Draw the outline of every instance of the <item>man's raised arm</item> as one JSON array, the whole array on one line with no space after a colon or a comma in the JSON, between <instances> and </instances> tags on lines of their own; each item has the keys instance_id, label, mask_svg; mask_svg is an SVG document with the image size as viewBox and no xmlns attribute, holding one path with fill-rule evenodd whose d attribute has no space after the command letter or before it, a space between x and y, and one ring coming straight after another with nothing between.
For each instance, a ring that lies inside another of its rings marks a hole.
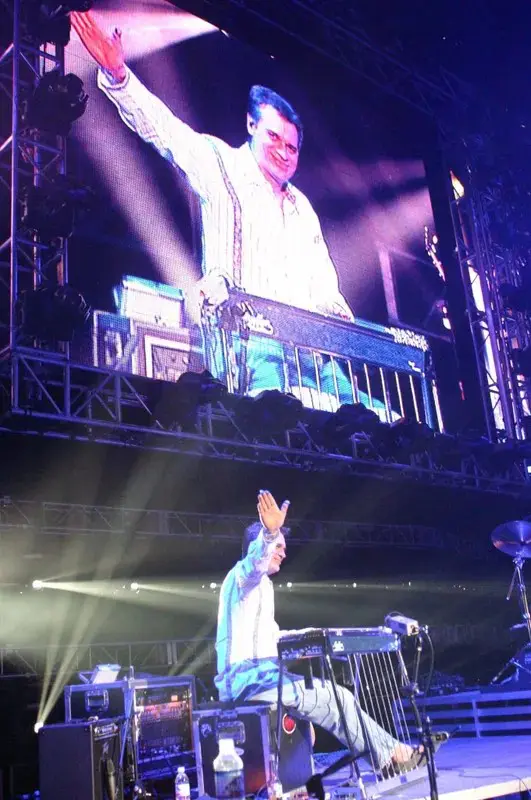
<instances>
[{"instance_id":1,"label":"man's raised arm","mask_svg":"<svg viewBox=\"0 0 531 800\"><path fill-rule=\"evenodd\" d=\"M99 66L111 75L116 83L124 81L126 76L126 65L120 31L116 28L111 36L107 36L98 25L90 12L83 12L73 11L70 15L70 20L73 27L86 49Z\"/></svg>"},{"instance_id":2,"label":"man's raised arm","mask_svg":"<svg viewBox=\"0 0 531 800\"><path fill-rule=\"evenodd\" d=\"M118 109L120 116L127 126L155 148L163 157L186 174L193 189L201 196L205 180L215 169L215 154L207 139L174 115L166 105L146 88L126 66L122 41L121 32L117 29L109 36L99 27L91 13L71 12L70 17L72 25L86 49L99 66L98 85Z\"/></svg>"},{"instance_id":3,"label":"man's raised arm","mask_svg":"<svg viewBox=\"0 0 531 800\"><path fill-rule=\"evenodd\" d=\"M288 509L290 504L287 500L279 507L270 492L261 490L258 496L257 508L262 528L259 534L250 544L246 555L236 566L236 581L240 589L244 591L257 584L265 573L267 574Z\"/></svg>"}]
</instances>

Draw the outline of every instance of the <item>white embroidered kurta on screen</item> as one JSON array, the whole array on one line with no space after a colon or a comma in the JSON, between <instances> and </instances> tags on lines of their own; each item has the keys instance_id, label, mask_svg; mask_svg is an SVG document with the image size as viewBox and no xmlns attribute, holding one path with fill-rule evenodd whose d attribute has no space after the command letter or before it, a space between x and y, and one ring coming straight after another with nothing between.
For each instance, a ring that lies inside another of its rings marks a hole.
<instances>
[{"instance_id":1,"label":"white embroidered kurta on screen","mask_svg":"<svg viewBox=\"0 0 531 800\"><path fill-rule=\"evenodd\" d=\"M128 70L125 82L115 85L102 70L98 75L98 85L117 107L123 121L143 139L154 146L165 159L184 172L201 205L203 250L202 264L203 274L220 273L231 285L255 295L310 310L353 317L339 289L337 274L323 237L318 217L304 194L290 183L281 206L270 185L261 172L248 144L235 149L218 138L198 133L177 117Z\"/></svg>"}]
</instances>

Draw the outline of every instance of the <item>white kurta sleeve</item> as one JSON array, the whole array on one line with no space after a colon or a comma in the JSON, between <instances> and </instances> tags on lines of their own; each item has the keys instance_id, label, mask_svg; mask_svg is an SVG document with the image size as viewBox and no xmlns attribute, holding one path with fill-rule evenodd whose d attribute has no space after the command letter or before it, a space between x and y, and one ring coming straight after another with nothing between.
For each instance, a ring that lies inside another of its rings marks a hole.
<instances>
[{"instance_id":1,"label":"white kurta sleeve","mask_svg":"<svg viewBox=\"0 0 531 800\"><path fill-rule=\"evenodd\" d=\"M336 268L331 258L326 242L324 238L319 220L315 212L311 208L311 232L312 240L310 252L311 276L311 301L316 311L348 319L354 321L354 316L340 290Z\"/></svg>"},{"instance_id":2,"label":"white kurta sleeve","mask_svg":"<svg viewBox=\"0 0 531 800\"><path fill-rule=\"evenodd\" d=\"M117 108L120 116L127 126L158 151L166 160L186 174L192 188L201 196L204 192L207 179L215 170L215 157L213 149L205 136L197 132L176 116L161 100L151 93L127 67L126 79L116 84L105 71L98 70L98 86Z\"/></svg>"},{"instance_id":3,"label":"white kurta sleeve","mask_svg":"<svg viewBox=\"0 0 531 800\"><path fill-rule=\"evenodd\" d=\"M269 563L275 549L279 531L271 534L263 527L257 538L253 540L249 546L246 556L235 565L235 579L239 589L244 593L259 583L262 578L268 572Z\"/></svg>"}]
</instances>

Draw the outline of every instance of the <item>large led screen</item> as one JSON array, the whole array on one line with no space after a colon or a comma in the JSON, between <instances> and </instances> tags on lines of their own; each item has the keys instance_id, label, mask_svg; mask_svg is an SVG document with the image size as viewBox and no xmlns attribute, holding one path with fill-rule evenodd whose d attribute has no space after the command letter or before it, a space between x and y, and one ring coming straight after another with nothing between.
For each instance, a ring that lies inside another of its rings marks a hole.
<instances>
[{"instance_id":1,"label":"large led screen","mask_svg":"<svg viewBox=\"0 0 531 800\"><path fill-rule=\"evenodd\" d=\"M120 28L129 71L126 81L116 84L100 73L74 32L67 50L67 69L82 77L89 96L87 111L74 126L69 145L69 163L79 180L93 187L96 198L94 213L81 222L70 242L70 279L94 309L90 333L73 348L75 357L98 366L175 382L183 372L207 370L234 391L254 395L273 389L296 394L306 405L333 410L343 402L362 403L387 421L410 415L439 427L441 422L430 344L434 337L449 337L444 301L444 268L438 260L432 210L423 161L427 132L418 116L378 90L315 61L312 71L280 57L251 47L198 18L162 1L95 6L93 17L105 33Z\"/></svg>"}]
</instances>

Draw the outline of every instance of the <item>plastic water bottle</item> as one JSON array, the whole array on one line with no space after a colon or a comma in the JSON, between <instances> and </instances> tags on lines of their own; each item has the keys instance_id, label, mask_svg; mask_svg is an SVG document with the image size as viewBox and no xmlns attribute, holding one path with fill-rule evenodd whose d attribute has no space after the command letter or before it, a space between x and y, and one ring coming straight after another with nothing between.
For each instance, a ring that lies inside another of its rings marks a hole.
<instances>
[{"instance_id":1,"label":"plastic water bottle","mask_svg":"<svg viewBox=\"0 0 531 800\"><path fill-rule=\"evenodd\" d=\"M269 800L282 800L283 794L283 788L278 774L277 763L277 759L275 755L271 755L270 762L269 779L267 787Z\"/></svg>"},{"instance_id":2,"label":"plastic water bottle","mask_svg":"<svg viewBox=\"0 0 531 800\"><path fill-rule=\"evenodd\" d=\"M184 766L178 766L177 773L175 780L175 800L190 800L190 783L187 775L186 774Z\"/></svg>"},{"instance_id":3,"label":"plastic water bottle","mask_svg":"<svg viewBox=\"0 0 531 800\"><path fill-rule=\"evenodd\" d=\"M213 763L215 782L215 790L217 800L243 800L245 796L243 765L243 761L237 753L235 747L233 738L219 738L219 753Z\"/></svg>"},{"instance_id":4,"label":"plastic water bottle","mask_svg":"<svg viewBox=\"0 0 531 800\"><path fill-rule=\"evenodd\" d=\"M268 800L282 800L284 794L282 785L278 776L272 776L268 782L267 787L267 792Z\"/></svg>"}]
</instances>

